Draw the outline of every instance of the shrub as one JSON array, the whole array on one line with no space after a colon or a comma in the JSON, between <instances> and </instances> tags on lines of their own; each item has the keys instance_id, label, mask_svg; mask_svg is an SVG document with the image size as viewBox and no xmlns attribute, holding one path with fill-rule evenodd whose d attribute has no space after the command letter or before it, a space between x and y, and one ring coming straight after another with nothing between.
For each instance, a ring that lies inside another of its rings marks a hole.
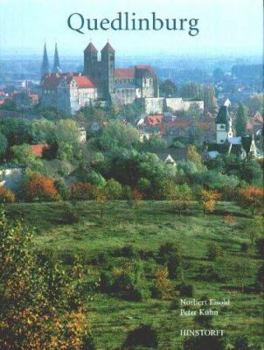
<instances>
[{"instance_id":1,"label":"shrub","mask_svg":"<svg viewBox=\"0 0 264 350\"><path fill-rule=\"evenodd\" d=\"M217 272L213 266L209 265L210 266L202 266L199 272L199 276L198 274L199 280L200 280L209 281L207 282L214 281L219 281L220 279L218 272Z\"/></svg>"},{"instance_id":2,"label":"shrub","mask_svg":"<svg viewBox=\"0 0 264 350\"><path fill-rule=\"evenodd\" d=\"M168 278L168 269L165 267L157 270L155 278L156 277L154 286L153 286L151 291L152 293L152 297L160 299L167 298L171 296L173 288L171 282Z\"/></svg>"},{"instance_id":3,"label":"shrub","mask_svg":"<svg viewBox=\"0 0 264 350\"><path fill-rule=\"evenodd\" d=\"M55 181L55 186L57 190L59 193L59 194L63 200L68 200L70 197L70 191L69 189L64 182L65 181L60 180L56 180L58 181Z\"/></svg>"},{"instance_id":4,"label":"shrub","mask_svg":"<svg viewBox=\"0 0 264 350\"><path fill-rule=\"evenodd\" d=\"M46 176L45 176L36 173L32 175L31 175L25 185L25 188L26 198L31 201L37 200L44 201L52 201L59 200L60 197L55 185L55 183L53 179Z\"/></svg>"},{"instance_id":5,"label":"shrub","mask_svg":"<svg viewBox=\"0 0 264 350\"><path fill-rule=\"evenodd\" d=\"M107 199L112 200L117 200L121 198L122 196L123 188L122 190L122 185L117 181L113 179L109 179L111 180L108 180L104 188L104 191L106 195Z\"/></svg>"},{"instance_id":6,"label":"shrub","mask_svg":"<svg viewBox=\"0 0 264 350\"><path fill-rule=\"evenodd\" d=\"M214 260L218 257L223 256L223 252L222 248L218 243L212 242L208 244L207 249L207 255L208 259L213 260Z\"/></svg>"},{"instance_id":7,"label":"shrub","mask_svg":"<svg viewBox=\"0 0 264 350\"><path fill-rule=\"evenodd\" d=\"M256 249L257 253L260 257L264 257L264 238L259 238L258 240L257 238L255 245L256 243Z\"/></svg>"},{"instance_id":8,"label":"shrub","mask_svg":"<svg viewBox=\"0 0 264 350\"><path fill-rule=\"evenodd\" d=\"M14 203L16 199L15 194L10 190L4 187L0 187L0 203Z\"/></svg>"},{"instance_id":9,"label":"shrub","mask_svg":"<svg viewBox=\"0 0 264 350\"><path fill-rule=\"evenodd\" d=\"M250 349L248 341L248 338L245 336L239 336L235 339L234 348L235 346L235 350L248 350Z\"/></svg>"},{"instance_id":10,"label":"shrub","mask_svg":"<svg viewBox=\"0 0 264 350\"><path fill-rule=\"evenodd\" d=\"M100 287L102 292L105 293L111 293L113 288L114 280L112 273L107 271L103 271L100 276Z\"/></svg>"},{"instance_id":11,"label":"shrub","mask_svg":"<svg viewBox=\"0 0 264 350\"><path fill-rule=\"evenodd\" d=\"M256 281L257 289L262 292L264 291L264 262L260 267L257 273Z\"/></svg>"},{"instance_id":12,"label":"shrub","mask_svg":"<svg viewBox=\"0 0 264 350\"><path fill-rule=\"evenodd\" d=\"M149 294L143 283L142 277L136 265L132 267L130 266L122 267L124 268L115 269L111 272L105 271L101 273L100 281L101 280L100 284L102 292L113 293L126 300L140 301L149 297Z\"/></svg>"},{"instance_id":13,"label":"shrub","mask_svg":"<svg viewBox=\"0 0 264 350\"><path fill-rule=\"evenodd\" d=\"M195 337L184 339L183 350L203 350L207 349L218 350L224 350L225 346L223 337L219 337L215 336L206 337L200 336L202 337Z\"/></svg>"},{"instance_id":14,"label":"shrub","mask_svg":"<svg viewBox=\"0 0 264 350\"><path fill-rule=\"evenodd\" d=\"M149 325L140 325L139 327L129 332L125 341L123 345L123 349L133 349L138 346L153 348L157 348L158 344L158 338L156 330L154 329Z\"/></svg>"},{"instance_id":15,"label":"shrub","mask_svg":"<svg viewBox=\"0 0 264 350\"><path fill-rule=\"evenodd\" d=\"M72 184L70 189L71 195L71 199L74 200L92 200L96 199L97 195L97 189L95 186L88 183L85 183L79 182L74 184Z\"/></svg>"},{"instance_id":16,"label":"shrub","mask_svg":"<svg viewBox=\"0 0 264 350\"><path fill-rule=\"evenodd\" d=\"M243 253L247 253L249 249L249 247L248 243L244 242L242 243L241 244L240 251Z\"/></svg>"},{"instance_id":17,"label":"shrub","mask_svg":"<svg viewBox=\"0 0 264 350\"><path fill-rule=\"evenodd\" d=\"M191 285L183 284L182 283L179 287L180 296L191 297L193 296L193 286Z\"/></svg>"},{"instance_id":18,"label":"shrub","mask_svg":"<svg viewBox=\"0 0 264 350\"><path fill-rule=\"evenodd\" d=\"M132 245L126 245L116 251L116 253L118 256L122 256L128 258L137 258L139 253L138 252L136 248Z\"/></svg>"},{"instance_id":19,"label":"shrub","mask_svg":"<svg viewBox=\"0 0 264 350\"><path fill-rule=\"evenodd\" d=\"M158 254L158 258L157 256L158 261L162 264L166 264L168 261L170 256L174 255L177 256L178 256L179 260L181 256L180 247L176 244L172 242L166 242L159 247Z\"/></svg>"}]
</instances>

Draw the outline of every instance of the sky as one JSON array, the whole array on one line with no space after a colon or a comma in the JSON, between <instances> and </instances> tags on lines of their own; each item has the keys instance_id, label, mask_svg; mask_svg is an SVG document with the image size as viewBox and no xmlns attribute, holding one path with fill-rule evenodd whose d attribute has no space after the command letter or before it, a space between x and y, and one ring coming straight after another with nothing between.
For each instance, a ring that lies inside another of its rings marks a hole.
<instances>
[{"instance_id":1,"label":"sky","mask_svg":"<svg viewBox=\"0 0 264 350\"><path fill-rule=\"evenodd\" d=\"M0 55L6 53L15 55L24 54L42 54L44 41L47 43L49 54L53 54L55 42L58 43L60 55L71 55L76 56L80 55L91 39L99 51L108 40L120 55L143 55L148 56L196 54L233 55L261 55L263 38L263 0L125 0L0 0ZM67 19L73 13L79 12L86 18L117 18L117 12L136 12L139 18L149 17L151 12L155 12L159 18L199 18L199 35L193 37L188 35L188 31L116 31L90 31L86 30L84 36L70 29L67 25Z\"/></svg>"}]
</instances>

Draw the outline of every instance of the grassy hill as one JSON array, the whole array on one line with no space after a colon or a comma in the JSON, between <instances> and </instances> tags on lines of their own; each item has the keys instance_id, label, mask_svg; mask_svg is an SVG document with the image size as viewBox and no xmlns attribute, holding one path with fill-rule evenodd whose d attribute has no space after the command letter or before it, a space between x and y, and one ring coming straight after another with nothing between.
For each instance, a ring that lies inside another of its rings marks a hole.
<instances>
[{"instance_id":1,"label":"grassy hill","mask_svg":"<svg viewBox=\"0 0 264 350\"><path fill-rule=\"evenodd\" d=\"M35 227L35 242L37 250L56 259L61 259L67 266L77 257L87 272L87 281L86 298L89 312L88 319L91 325L97 349L119 349L126 337L127 332L143 323L152 325L157 330L159 339L159 349L180 349L183 339L179 335L180 329L194 328L193 317L180 316L179 289L183 278L185 284L191 284L194 289L193 298L202 299L204 295L216 299L230 299L232 305L215 307L220 315L213 318L213 328L224 329L231 341L238 335L247 335L253 343L259 343L262 332L262 297L255 289L256 274L261 262L257 257L254 249L241 251L241 245L250 245L249 233L246 228L254 224L251 216L233 204L221 202L214 213L204 216L197 203L193 203L191 207L184 215L179 216L171 203L150 201L141 203L136 207L126 202L111 202L103 204L88 201L71 204L62 202L54 203L13 204L7 206L7 214L13 218L22 218L29 225ZM173 292L167 297L160 299L149 296L142 301L129 301L115 293L103 293L99 288L101 271L109 271L135 265L140 266L146 290L150 290L155 280L155 274L162 266L158 258L158 248L166 242L176 243L180 248L182 256L182 264L176 279L172 279ZM224 254L215 259L207 259L208 243L218 243Z\"/></svg>"}]
</instances>

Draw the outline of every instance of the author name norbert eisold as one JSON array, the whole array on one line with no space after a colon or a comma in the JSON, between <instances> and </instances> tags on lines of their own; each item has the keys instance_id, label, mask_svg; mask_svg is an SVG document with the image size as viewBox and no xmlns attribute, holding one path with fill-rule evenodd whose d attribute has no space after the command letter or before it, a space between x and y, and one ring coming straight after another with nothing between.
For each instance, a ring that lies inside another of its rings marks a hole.
<instances>
[{"instance_id":1,"label":"author name norbert eisold","mask_svg":"<svg viewBox=\"0 0 264 350\"><path fill-rule=\"evenodd\" d=\"M220 300L216 299L211 299L199 300L194 298L188 299L190 298L182 298L184 299L180 299L180 305L183 306L230 306L231 304L230 299L224 299Z\"/></svg>"},{"instance_id":2,"label":"author name norbert eisold","mask_svg":"<svg viewBox=\"0 0 264 350\"><path fill-rule=\"evenodd\" d=\"M202 336L208 337L213 336L224 336L224 330L218 329L184 329L180 330L180 336L187 337L191 336L195 337Z\"/></svg>"}]
</instances>

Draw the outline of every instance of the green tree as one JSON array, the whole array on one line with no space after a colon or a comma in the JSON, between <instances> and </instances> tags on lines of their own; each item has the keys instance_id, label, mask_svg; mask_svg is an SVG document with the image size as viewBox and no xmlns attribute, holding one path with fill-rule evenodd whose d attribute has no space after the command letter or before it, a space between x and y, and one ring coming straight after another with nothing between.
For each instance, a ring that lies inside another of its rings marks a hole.
<instances>
[{"instance_id":1,"label":"green tree","mask_svg":"<svg viewBox=\"0 0 264 350\"><path fill-rule=\"evenodd\" d=\"M62 160L67 160L71 161L75 158L80 158L81 154L81 151L79 135L79 131L77 123L73 120L69 119L61 120L56 122L55 131L55 140L58 146L57 157Z\"/></svg>"},{"instance_id":2,"label":"green tree","mask_svg":"<svg viewBox=\"0 0 264 350\"><path fill-rule=\"evenodd\" d=\"M31 146L27 144L23 144L21 145L16 145L11 147L11 153L12 161L17 164L22 165L34 171L39 171L43 170L43 164L41 160L34 154L33 153L31 149Z\"/></svg>"},{"instance_id":3,"label":"green tree","mask_svg":"<svg viewBox=\"0 0 264 350\"><path fill-rule=\"evenodd\" d=\"M160 94L165 97L170 97L175 96L177 91L177 87L176 87L175 83L168 79L161 83L159 87L160 89Z\"/></svg>"},{"instance_id":4,"label":"green tree","mask_svg":"<svg viewBox=\"0 0 264 350\"><path fill-rule=\"evenodd\" d=\"M202 157L198 152L196 147L193 145L189 145L187 149L187 156L186 154L187 160L188 160L195 164L198 170L202 170L203 166Z\"/></svg>"},{"instance_id":5,"label":"green tree","mask_svg":"<svg viewBox=\"0 0 264 350\"><path fill-rule=\"evenodd\" d=\"M237 112L235 126L237 136L245 136L246 132L246 126L248 119L248 112L246 108L243 104L240 103Z\"/></svg>"},{"instance_id":6,"label":"green tree","mask_svg":"<svg viewBox=\"0 0 264 350\"><path fill-rule=\"evenodd\" d=\"M217 104L215 96L215 91L213 87L211 86L205 86L203 89L203 97L205 108L205 110L211 112L211 113L215 113L217 108Z\"/></svg>"},{"instance_id":7,"label":"green tree","mask_svg":"<svg viewBox=\"0 0 264 350\"><path fill-rule=\"evenodd\" d=\"M8 142L6 136L0 132L0 157L3 157L5 154L7 150L8 146Z\"/></svg>"},{"instance_id":8,"label":"green tree","mask_svg":"<svg viewBox=\"0 0 264 350\"><path fill-rule=\"evenodd\" d=\"M101 146L103 150L108 151L113 150L117 150L120 148L126 148L130 149L134 146L139 142L139 133L134 127L130 126L118 121L112 121L105 127L99 141Z\"/></svg>"},{"instance_id":9,"label":"green tree","mask_svg":"<svg viewBox=\"0 0 264 350\"><path fill-rule=\"evenodd\" d=\"M123 188L122 190L122 185L117 181L113 179L111 179L107 181L105 186L104 189L106 196L109 200L116 200L121 198L122 196Z\"/></svg>"}]
</instances>

